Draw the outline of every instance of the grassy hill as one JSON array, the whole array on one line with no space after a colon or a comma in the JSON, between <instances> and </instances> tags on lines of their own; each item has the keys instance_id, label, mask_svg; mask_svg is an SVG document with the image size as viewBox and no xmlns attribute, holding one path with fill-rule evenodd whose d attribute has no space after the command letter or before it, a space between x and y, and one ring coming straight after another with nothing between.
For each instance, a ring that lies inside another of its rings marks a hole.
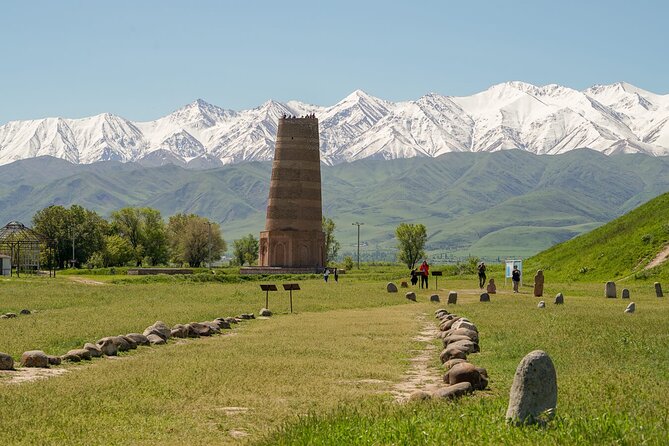
<instances>
[{"instance_id":1,"label":"grassy hill","mask_svg":"<svg viewBox=\"0 0 669 446\"><path fill-rule=\"evenodd\" d=\"M547 274L554 279L580 281L627 279L669 278L669 261L651 269L645 267L669 244L669 193L664 193L620 217L592 231L547 249L528 260L528 271L541 268L546 270Z\"/></svg>"},{"instance_id":2,"label":"grassy hill","mask_svg":"<svg viewBox=\"0 0 669 446\"><path fill-rule=\"evenodd\" d=\"M361 242L363 259L393 259L396 248L394 230L400 222L424 223L428 230L428 251L435 257L451 259L472 255L492 258L510 256L526 257L605 223L669 189L669 158L625 154L610 156L585 149L554 156L539 156L518 150L489 153L451 153L439 157L392 160L368 160L322 168L324 214L334 219L337 226L335 235L342 245L341 254L352 254L356 251L357 233L351 222L362 221ZM220 223L226 240L231 241L249 233L258 234L264 226L271 163L248 163L196 171L172 165L154 167L108 162L85 165L73 165L62 160L45 157L0 166L0 225L13 219L29 224L36 211L52 204L70 205L76 203L108 216L112 211L125 206L150 206L159 209L165 217L181 212L191 212L206 216Z\"/></svg>"}]
</instances>

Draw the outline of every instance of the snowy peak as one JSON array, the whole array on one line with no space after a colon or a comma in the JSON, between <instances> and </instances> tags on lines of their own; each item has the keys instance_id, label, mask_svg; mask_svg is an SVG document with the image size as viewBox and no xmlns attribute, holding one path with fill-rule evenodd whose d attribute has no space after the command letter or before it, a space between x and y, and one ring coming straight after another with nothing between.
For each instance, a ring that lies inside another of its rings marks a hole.
<instances>
[{"instance_id":1,"label":"snowy peak","mask_svg":"<svg viewBox=\"0 0 669 446\"><path fill-rule=\"evenodd\" d=\"M161 118L146 122L135 122L107 113L81 119L49 118L26 121L12 121L0 127L0 164L45 155L61 158L74 163L91 163L104 160L135 161L157 164L170 163L199 168L247 161L272 159L278 119L284 115L300 116L313 113L319 118L321 137L321 158L324 163L333 164L366 158L388 159L421 156L431 157L454 151L480 152L519 149L539 154L559 154L578 148L588 147L606 154L640 152L655 155L669 155L669 95L656 94L624 82L607 85L597 85L581 91L555 84L536 86L522 81L511 81L494 85L484 91L465 97L452 97L430 92L414 101L390 102L371 95L362 90L355 90L333 106L323 107L295 101L283 102L269 100L255 108L241 111L228 110L198 99Z\"/></svg>"}]
</instances>

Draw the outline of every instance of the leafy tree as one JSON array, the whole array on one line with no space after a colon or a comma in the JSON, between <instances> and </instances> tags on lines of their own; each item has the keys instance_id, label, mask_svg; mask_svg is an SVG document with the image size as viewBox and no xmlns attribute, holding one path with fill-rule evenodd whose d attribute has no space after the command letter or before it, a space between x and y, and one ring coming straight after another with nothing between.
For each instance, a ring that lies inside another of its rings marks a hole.
<instances>
[{"instance_id":1,"label":"leafy tree","mask_svg":"<svg viewBox=\"0 0 669 446\"><path fill-rule=\"evenodd\" d=\"M344 259L344 268L348 271L352 270L354 265L354 264L353 260L351 256L346 256Z\"/></svg>"},{"instance_id":2,"label":"leafy tree","mask_svg":"<svg viewBox=\"0 0 669 446\"><path fill-rule=\"evenodd\" d=\"M398 255L400 261L407 265L409 269L413 269L419 258L425 257L424 247L426 242L427 236L426 229L423 224L412 224L402 223L397 227L395 232L398 243L399 254Z\"/></svg>"},{"instance_id":3,"label":"leafy tree","mask_svg":"<svg viewBox=\"0 0 669 446\"><path fill-rule=\"evenodd\" d=\"M227 249L227 245L222 237L219 225L211 222L206 218L193 214L177 214L169 218L168 227L168 234L169 244L172 248L172 255L174 260L178 263L187 263L192 267L198 267L204 262L219 258L223 252Z\"/></svg>"},{"instance_id":4,"label":"leafy tree","mask_svg":"<svg viewBox=\"0 0 669 446\"><path fill-rule=\"evenodd\" d=\"M241 266L247 263L251 266L258 258L259 246L259 242L252 234L248 234L247 236L233 242L233 257L236 263Z\"/></svg>"},{"instance_id":5,"label":"leafy tree","mask_svg":"<svg viewBox=\"0 0 669 446\"><path fill-rule=\"evenodd\" d=\"M328 264L333 261L336 257L340 248L340 243L335 239L334 235L334 231L336 226L333 220L324 216L323 215L322 224L323 231L325 234L325 242L326 264Z\"/></svg>"},{"instance_id":6,"label":"leafy tree","mask_svg":"<svg viewBox=\"0 0 669 446\"><path fill-rule=\"evenodd\" d=\"M83 265L96 252L104 248L104 236L108 230L108 223L94 211L88 210L78 205L73 205L68 209L58 204L39 210L33 217L33 228L38 232L54 240L56 245L58 267L64 267L72 257L72 242L74 238L74 259L77 265Z\"/></svg>"},{"instance_id":7,"label":"leafy tree","mask_svg":"<svg viewBox=\"0 0 669 446\"><path fill-rule=\"evenodd\" d=\"M105 237L105 248L101 254L103 265L107 267L112 266L124 266L135 258L135 253L129 241L119 235L113 234Z\"/></svg>"},{"instance_id":8,"label":"leafy tree","mask_svg":"<svg viewBox=\"0 0 669 446\"><path fill-rule=\"evenodd\" d=\"M134 252L134 257L137 267L142 264L143 259L147 259L150 265L166 263L168 259L168 239L166 226L158 210L150 208L140 208L126 207L112 213L112 231L129 242Z\"/></svg>"}]
</instances>

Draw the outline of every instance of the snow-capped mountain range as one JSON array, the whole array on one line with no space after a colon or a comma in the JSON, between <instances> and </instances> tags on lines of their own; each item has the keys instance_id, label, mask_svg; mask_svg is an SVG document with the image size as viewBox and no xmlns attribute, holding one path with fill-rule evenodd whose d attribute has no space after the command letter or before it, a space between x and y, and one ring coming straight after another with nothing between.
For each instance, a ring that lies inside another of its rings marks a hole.
<instances>
[{"instance_id":1,"label":"snow-capped mountain range","mask_svg":"<svg viewBox=\"0 0 669 446\"><path fill-rule=\"evenodd\" d=\"M485 152L512 149L520 149L539 154L559 154L573 149L586 147L608 154L624 152L640 152L652 155L669 155L669 95L658 95L623 82L609 85L599 85L580 91L553 84L540 87L521 82L506 82L465 98L428 94L414 101L392 103L357 90L333 106L323 107L293 101L282 103L271 100L254 109L239 111L226 110L199 99L164 117L149 122L134 122L108 113L81 119L49 118L25 121L12 121L0 127L0 165L22 159L48 155L83 164L107 160L134 161L149 165L172 163L201 168L246 161L272 159L277 122L283 114L299 116L314 113L319 118L321 138L321 160L328 165L367 158L388 159L422 156L434 157L447 152Z\"/></svg>"}]
</instances>

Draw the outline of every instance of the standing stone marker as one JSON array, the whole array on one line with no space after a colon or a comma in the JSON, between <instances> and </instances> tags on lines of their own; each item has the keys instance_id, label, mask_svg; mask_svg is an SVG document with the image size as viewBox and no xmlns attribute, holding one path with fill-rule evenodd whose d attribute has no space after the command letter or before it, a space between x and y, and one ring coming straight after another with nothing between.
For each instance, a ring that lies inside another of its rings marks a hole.
<instances>
[{"instance_id":1,"label":"standing stone marker","mask_svg":"<svg viewBox=\"0 0 669 446\"><path fill-rule=\"evenodd\" d=\"M398 292L398 288L397 287L394 283L390 282L387 285L387 292L390 293L396 293Z\"/></svg>"},{"instance_id":2,"label":"standing stone marker","mask_svg":"<svg viewBox=\"0 0 669 446\"><path fill-rule=\"evenodd\" d=\"M663 297L663 291L662 293L661 283L657 282L654 283L654 285L657 298L658 297Z\"/></svg>"},{"instance_id":3,"label":"standing stone marker","mask_svg":"<svg viewBox=\"0 0 669 446\"><path fill-rule=\"evenodd\" d=\"M543 297L544 279L543 271L539 269L534 277L534 296L537 297Z\"/></svg>"},{"instance_id":4,"label":"standing stone marker","mask_svg":"<svg viewBox=\"0 0 669 446\"><path fill-rule=\"evenodd\" d=\"M526 355L519 364L516 371L510 393L510 400L506 415L507 421L514 424L525 424L540 423L549 419L554 415L557 403L557 380L555 368L551 359L548 354L540 350L535 350Z\"/></svg>"},{"instance_id":5,"label":"standing stone marker","mask_svg":"<svg viewBox=\"0 0 669 446\"><path fill-rule=\"evenodd\" d=\"M457 304L457 292L453 291L450 291L448 296L448 300L447 303L450 304Z\"/></svg>"},{"instance_id":6,"label":"standing stone marker","mask_svg":"<svg viewBox=\"0 0 669 446\"><path fill-rule=\"evenodd\" d=\"M487 293L482 293L480 296L480 302L490 302L490 297L488 293L486 292Z\"/></svg>"},{"instance_id":7,"label":"standing stone marker","mask_svg":"<svg viewBox=\"0 0 669 446\"><path fill-rule=\"evenodd\" d=\"M416 301L416 294L413 292L409 292L404 296L409 300Z\"/></svg>"},{"instance_id":8,"label":"standing stone marker","mask_svg":"<svg viewBox=\"0 0 669 446\"><path fill-rule=\"evenodd\" d=\"M630 297L630 293L628 289L626 288L624 288L621 293L621 298L624 299L629 299Z\"/></svg>"},{"instance_id":9,"label":"standing stone marker","mask_svg":"<svg viewBox=\"0 0 669 446\"><path fill-rule=\"evenodd\" d=\"M626 308L623 313L630 314L635 312L635 303L633 302L631 302Z\"/></svg>"},{"instance_id":10,"label":"standing stone marker","mask_svg":"<svg viewBox=\"0 0 669 446\"><path fill-rule=\"evenodd\" d=\"M545 308L545 301L540 301L537 306L539 308Z\"/></svg>"},{"instance_id":11,"label":"standing stone marker","mask_svg":"<svg viewBox=\"0 0 669 446\"><path fill-rule=\"evenodd\" d=\"M430 301L433 302L440 302L440 296L436 294L430 296Z\"/></svg>"},{"instance_id":12,"label":"standing stone marker","mask_svg":"<svg viewBox=\"0 0 669 446\"><path fill-rule=\"evenodd\" d=\"M490 278L486 290L488 294L496 294L496 285L493 278Z\"/></svg>"},{"instance_id":13,"label":"standing stone marker","mask_svg":"<svg viewBox=\"0 0 669 446\"><path fill-rule=\"evenodd\" d=\"M564 304L564 297L562 293L558 293L555 297L555 299L554 303L557 304Z\"/></svg>"},{"instance_id":14,"label":"standing stone marker","mask_svg":"<svg viewBox=\"0 0 669 446\"><path fill-rule=\"evenodd\" d=\"M608 298L615 298L617 297L616 290L616 286L614 282L612 281L608 281L610 282L606 282L605 289L605 296Z\"/></svg>"}]
</instances>

